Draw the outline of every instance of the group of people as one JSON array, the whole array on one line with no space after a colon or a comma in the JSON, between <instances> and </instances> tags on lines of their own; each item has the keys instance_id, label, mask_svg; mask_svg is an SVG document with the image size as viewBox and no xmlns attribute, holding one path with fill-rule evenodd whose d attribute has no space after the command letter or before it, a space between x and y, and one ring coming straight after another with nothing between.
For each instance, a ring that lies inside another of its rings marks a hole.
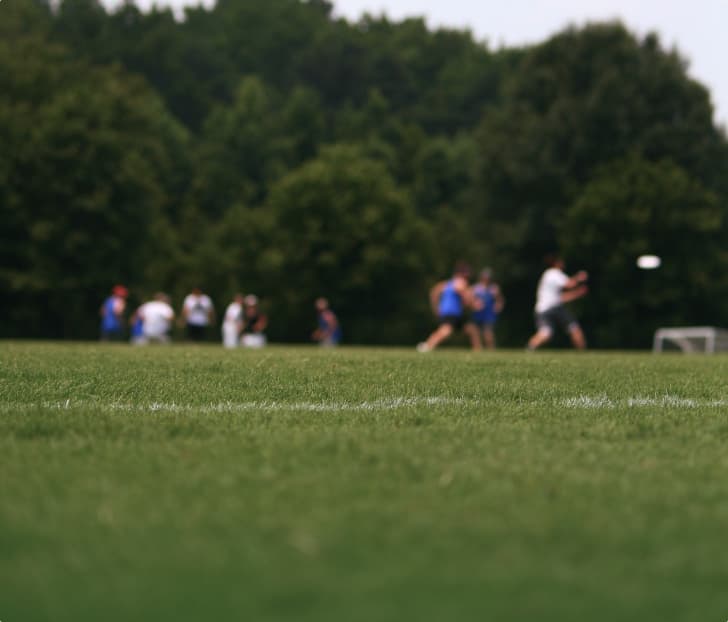
<instances>
[{"instance_id":1,"label":"group of people","mask_svg":"<svg viewBox=\"0 0 728 622\"><path fill-rule=\"evenodd\" d=\"M454 334L456 330L461 330L467 335L474 350L481 350L483 342L488 349L495 348L495 324L505 305L505 299L499 286L493 279L492 269L486 268L481 270L477 283L470 285L471 269L467 263L459 262L455 267L452 277L435 285L430 292L430 301L439 325L426 340L417 345L417 351L430 352ZM575 349L585 349L586 341L579 323L565 305L587 294L588 275L583 270L570 277L564 272L565 264L559 255L549 255L545 258L546 270L542 275L537 289L535 311L536 331L528 341L527 349L533 351L550 341L557 329L561 328L568 334Z\"/></svg>"},{"instance_id":2,"label":"group of people","mask_svg":"<svg viewBox=\"0 0 728 622\"><path fill-rule=\"evenodd\" d=\"M262 347L266 342L265 332L268 323L267 316L260 311L257 296L250 294L246 296L237 294L227 308L222 325L222 340L225 347L236 347L240 345L251 347ZM129 318L131 342L135 344L166 343L170 341L176 315L168 295L160 291L149 301L139 306ZM210 297L196 286L184 299L179 316L179 325L184 328L187 339L192 342L201 342L208 339L210 330L216 319L215 307ZM128 289L118 284L101 306L101 340L123 340L125 335L125 315Z\"/></svg>"},{"instance_id":3,"label":"group of people","mask_svg":"<svg viewBox=\"0 0 728 622\"><path fill-rule=\"evenodd\" d=\"M267 341L268 316L260 310L258 297L253 294L236 294L226 309L221 328L222 343L227 348L245 347L258 348L265 346ZM170 341L176 315L168 295L159 291L150 301L138 306L129 319L131 342L135 344L166 343ZM216 314L213 302L199 287L195 287L184 299L179 316L179 325L184 328L188 341L201 342L209 338L210 328L215 325ZM122 285L116 285L100 308L101 323L100 332L102 341L120 341L125 339L127 300L130 291ZM323 346L335 346L341 341L342 332L338 320L325 298L319 298L314 302L319 324L311 337Z\"/></svg>"},{"instance_id":4,"label":"group of people","mask_svg":"<svg viewBox=\"0 0 728 622\"><path fill-rule=\"evenodd\" d=\"M492 271L489 267L482 270L476 283L471 286L469 282L471 273L470 265L460 261L455 267L454 273L450 279L438 283L430 290L430 302L434 313L438 319L438 328L423 342L416 348L421 352L431 351L451 336L457 330L461 330L469 337L472 349L479 351L482 347L481 337L489 349L495 348L495 338L494 327L498 316L504 308L505 300L498 284L493 281Z\"/></svg>"},{"instance_id":5,"label":"group of people","mask_svg":"<svg viewBox=\"0 0 728 622\"><path fill-rule=\"evenodd\" d=\"M483 268L475 283L471 284L471 270L468 264L459 261L450 279L439 282L430 290L430 301L439 326L416 348L421 352L432 351L459 330L464 332L474 350L495 348L495 324L505 305L505 298L490 268ZM566 331L576 349L585 349L586 341L581 326L565 305L587 294L588 275L583 270L570 277L564 271L564 260L555 254L546 257L547 266L538 284L535 308L536 331L528 341L527 349L534 350L549 342L558 328ZM226 348L246 347L259 348L266 345L267 315L260 310L257 296L237 294L226 309L221 326L222 342ZM167 294L157 293L152 299L138 307L130 317L131 341L137 344L168 342L176 315ZM206 340L211 326L215 323L215 308L211 299L197 286L183 300L179 322L185 329L188 340L195 342ZM124 338L126 302L129 293L126 287L117 284L101 307L101 340L120 340ZM342 336L341 326L327 299L319 297L314 304L319 324L310 337L323 346L334 346L340 343Z\"/></svg>"}]
</instances>

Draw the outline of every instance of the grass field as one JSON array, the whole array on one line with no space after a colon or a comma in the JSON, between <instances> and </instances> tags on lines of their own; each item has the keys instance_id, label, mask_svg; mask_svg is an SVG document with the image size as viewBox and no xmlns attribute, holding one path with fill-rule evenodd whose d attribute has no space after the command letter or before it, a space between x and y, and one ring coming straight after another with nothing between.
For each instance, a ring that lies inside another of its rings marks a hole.
<instances>
[{"instance_id":1,"label":"grass field","mask_svg":"<svg viewBox=\"0 0 728 622\"><path fill-rule=\"evenodd\" d=\"M228 352L214 346L136 349L125 346L29 344L0 343L0 621L7 622L102 620L247 620L364 621L391 620L726 621L728 609L728 358L554 352L478 354L452 350L423 355L404 350L283 348Z\"/></svg>"}]
</instances>

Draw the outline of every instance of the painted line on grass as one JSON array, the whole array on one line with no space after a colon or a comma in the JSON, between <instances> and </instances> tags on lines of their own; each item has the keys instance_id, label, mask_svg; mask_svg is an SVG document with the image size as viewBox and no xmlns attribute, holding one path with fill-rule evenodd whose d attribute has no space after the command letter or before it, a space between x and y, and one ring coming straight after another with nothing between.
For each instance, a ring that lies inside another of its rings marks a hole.
<instances>
[{"instance_id":1,"label":"painted line on grass","mask_svg":"<svg viewBox=\"0 0 728 622\"><path fill-rule=\"evenodd\" d=\"M479 401L462 398L430 397L397 397L386 399L351 403L345 402L310 402L306 401L294 402L271 401L225 402L210 404L181 404L174 402L152 402L137 405L123 402L104 403L95 401L73 400L69 399L61 401L33 403L0 404L0 411L7 412L23 408L42 408L48 410L74 410L88 408L98 408L114 412L170 412L212 414L216 413L275 412L293 411L302 412L347 412L393 410L403 408L413 408L447 406L468 406L477 405Z\"/></svg>"},{"instance_id":2,"label":"painted line on grass","mask_svg":"<svg viewBox=\"0 0 728 622\"><path fill-rule=\"evenodd\" d=\"M445 406L466 407L509 406L503 400L473 399L454 397L395 397L384 399L358 402L314 401L291 402L268 400L241 402L228 401L208 404L186 404L174 402L157 401L135 404L121 401L107 402L68 399L56 401L0 403L0 413L29 408L38 408L55 411L62 410L100 409L109 412L193 413L202 414L230 414L254 412L308 412L315 413L389 411L406 408L431 408ZM521 401L511 405L540 407L553 406L577 410L643 409L685 409L709 408L715 409L728 407L728 399L712 400L689 398L667 394L659 396L637 396L622 398L612 398L606 395L588 395L584 394L564 399Z\"/></svg>"},{"instance_id":3,"label":"painted line on grass","mask_svg":"<svg viewBox=\"0 0 728 622\"><path fill-rule=\"evenodd\" d=\"M618 399L614 399L604 395L583 395L563 400L561 406L573 409L583 409L606 410L618 408L672 408L685 409L708 408L720 408L728 406L728 400L705 400L688 398L668 394L660 396L640 396Z\"/></svg>"}]
</instances>

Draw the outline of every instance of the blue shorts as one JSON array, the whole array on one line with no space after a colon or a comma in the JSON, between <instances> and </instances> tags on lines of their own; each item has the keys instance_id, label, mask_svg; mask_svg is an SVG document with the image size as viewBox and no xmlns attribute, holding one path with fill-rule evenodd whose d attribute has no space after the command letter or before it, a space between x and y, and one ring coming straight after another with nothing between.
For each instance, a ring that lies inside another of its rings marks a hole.
<instances>
[{"instance_id":1,"label":"blue shorts","mask_svg":"<svg viewBox=\"0 0 728 622\"><path fill-rule=\"evenodd\" d=\"M494 326L497 320L497 314L492 314L480 315L474 314L471 319L474 324L481 329Z\"/></svg>"}]
</instances>

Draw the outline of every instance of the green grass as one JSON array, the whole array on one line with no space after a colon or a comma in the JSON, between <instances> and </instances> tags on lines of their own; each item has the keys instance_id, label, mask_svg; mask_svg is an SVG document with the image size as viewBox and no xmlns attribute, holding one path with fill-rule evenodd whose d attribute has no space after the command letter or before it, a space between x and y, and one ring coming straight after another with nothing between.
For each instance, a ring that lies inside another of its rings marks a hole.
<instances>
[{"instance_id":1,"label":"green grass","mask_svg":"<svg viewBox=\"0 0 728 622\"><path fill-rule=\"evenodd\" d=\"M251 620L358 621L395 620L722 621L728 618L728 357L692 357L627 354L519 353L475 354L454 350L421 355L405 350L283 348L229 352L216 347L134 348L111 346L2 343L0 349L0 618L4 622L103 620Z\"/></svg>"}]
</instances>

